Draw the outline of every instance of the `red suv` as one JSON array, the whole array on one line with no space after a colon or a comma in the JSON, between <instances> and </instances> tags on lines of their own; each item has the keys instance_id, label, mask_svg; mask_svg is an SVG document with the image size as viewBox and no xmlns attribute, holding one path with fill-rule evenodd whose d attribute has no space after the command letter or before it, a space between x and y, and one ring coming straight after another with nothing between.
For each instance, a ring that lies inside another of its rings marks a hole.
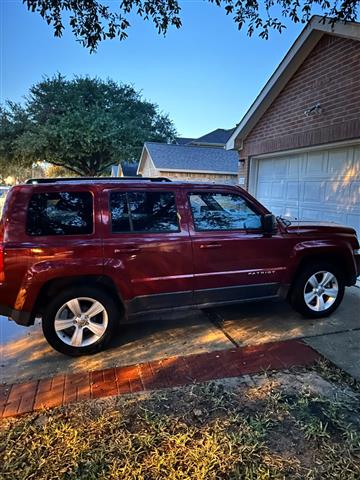
<instances>
[{"instance_id":1,"label":"red suv","mask_svg":"<svg viewBox=\"0 0 360 480\"><path fill-rule=\"evenodd\" d=\"M277 297L288 298L295 309L305 316L315 318L329 315L338 307L343 298L345 286L354 285L360 272L359 244L353 228L327 223L293 222L275 217L249 194L237 186L171 182L165 179L69 179L31 180L24 184L13 187L8 194L0 225L0 312L22 325L32 325L36 316L42 317L43 334L54 349L69 355L93 354L106 346L119 323L137 320L140 313L167 309L196 307L200 308Z\"/></svg>"}]
</instances>

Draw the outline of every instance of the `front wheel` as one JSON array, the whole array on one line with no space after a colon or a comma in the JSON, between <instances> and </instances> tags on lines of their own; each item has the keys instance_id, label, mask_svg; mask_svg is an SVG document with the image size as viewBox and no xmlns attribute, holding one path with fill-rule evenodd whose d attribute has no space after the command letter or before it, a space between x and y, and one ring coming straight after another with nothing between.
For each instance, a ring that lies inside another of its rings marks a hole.
<instances>
[{"instance_id":1,"label":"front wheel","mask_svg":"<svg viewBox=\"0 0 360 480\"><path fill-rule=\"evenodd\" d=\"M290 294L290 300L293 308L303 315L310 318L319 318L328 316L338 308L344 296L345 284L343 278L338 270L333 265L325 263L321 263L304 268L300 273L296 279Z\"/></svg>"},{"instance_id":2,"label":"front wheel","mask_svg":"<svg viewBox=\"0 0 360 480\"><path fill-rule=\"evenodd\" d=\"M42 327L44 335L49 344L56 350L67 355L74 356L97 353L105 348L111 339L115 329L116 322L119 312L113 297L100 289L89 287L85 288L77 287L65 291L56 297L48 306L43 316Z\"/></svg>"}]
</instances>

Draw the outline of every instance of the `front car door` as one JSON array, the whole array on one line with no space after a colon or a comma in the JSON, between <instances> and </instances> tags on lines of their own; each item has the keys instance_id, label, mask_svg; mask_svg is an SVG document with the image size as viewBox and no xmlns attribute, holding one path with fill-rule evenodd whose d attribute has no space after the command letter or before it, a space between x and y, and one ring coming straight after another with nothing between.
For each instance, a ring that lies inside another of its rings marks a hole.
<instances>
[{"instance_id":1,"label":"front car door","mask_svg":"<svg viewBox=\"0 0 360 480\"><path fill-rule=\"evenodd\" d=\"M287 249L282 235L279 229L274 235L264 234L262 230L261 217L267 210L236 187L215 187L211 188L207 187L187 191L189 213L191 213L190 232L193 246L194 264L194 301L198 304L208 304L234 302L242 300L276 296L286 272Z\"/></svg>"},{"instance_id":2,"label":"front car door","mask_svg":"<svg viewBox=\"0 0 360 480\"><path fill-rule=\"evenodd\" d=\"M127 308L128 315L149 310L190 305L193 301L193 274L192 251L188 227L181 214L181 207L176 189L164 188L147 184L145 188L134 188L122 186L107 189L103 192L104 240L105 273L114 278Z\"/></svg>"}]
</instances>

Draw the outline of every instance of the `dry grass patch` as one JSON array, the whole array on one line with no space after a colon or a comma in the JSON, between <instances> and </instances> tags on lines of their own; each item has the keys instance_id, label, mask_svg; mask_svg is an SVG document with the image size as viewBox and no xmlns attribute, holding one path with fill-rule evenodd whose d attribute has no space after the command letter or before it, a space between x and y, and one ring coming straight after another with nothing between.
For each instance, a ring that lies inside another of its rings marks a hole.
<instances>
[{"instance_id":1,"label":"dry grass patch","mask_svg":"<svg viewBox=\"0 0 360 480\"><path fill-rule=\"evenodd\" d=\"M164 479L168 480L183 479L209 480L214 479L335 479L354 480L360 478L360 419L359 393L341 380L326 381L316 371L298 370L287 373L256 376L244 383L243 379L226 380L158 392L81 403L4 422L0 428L0 479L72 479L76 480L121 479ZM318 385L317 389L309 389L309 382Z\"/></svg>"}]
</instances>

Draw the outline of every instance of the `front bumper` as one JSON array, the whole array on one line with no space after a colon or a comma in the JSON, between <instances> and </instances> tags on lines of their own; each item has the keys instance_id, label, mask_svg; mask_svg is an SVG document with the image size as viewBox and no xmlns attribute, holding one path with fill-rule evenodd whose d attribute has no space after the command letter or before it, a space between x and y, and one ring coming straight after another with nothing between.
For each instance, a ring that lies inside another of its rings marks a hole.
<instances>
[{"instance_id":1,"label":"front bumper","mask_svg":"<svg viewBox=\"0 0 360 480\"><path fill-rule=\"evenodd\" d=\"M355 263L357 272L357 276L360 276L360 255L357 254L353 257L355 257Z\"/></svg>"},{"instance_id":2,"label":"front bumper","mask_svg":"<svg viewBox=\"0 0 360 480\"><path fill-rule=\"evenodd\" d=\"M31 313L23 311L16 310L6 306L2 305L0 305L0 315L2 315L10 318L18 324L24 326L29 326L32 324L31 317Z\"/></svg>"}]
</instances>

